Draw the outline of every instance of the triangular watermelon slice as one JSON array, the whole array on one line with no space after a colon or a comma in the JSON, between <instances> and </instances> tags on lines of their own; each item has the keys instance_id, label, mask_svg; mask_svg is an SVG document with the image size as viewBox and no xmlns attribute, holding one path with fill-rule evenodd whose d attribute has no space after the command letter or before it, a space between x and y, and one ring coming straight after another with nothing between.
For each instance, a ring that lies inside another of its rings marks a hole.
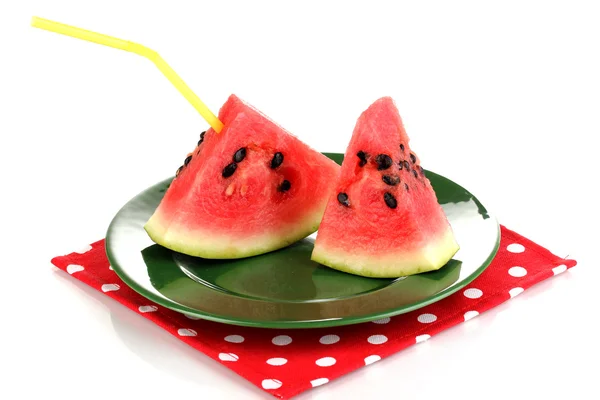
<instances>
[{"instance_id":1,"label":"triangular watermelon slice","mask_svg":"<svg viewBox=\"0 0 600 400\"><path fill-rule=\"evenodd\" d=\"M438 269L445 265L459 249L452 230L431 186L423 171L416 153L412 151L398 110L390 97L384 97L376 101L359 117L344 158L339 179L331 196L317 234L312 259L327 266L353 274L372 277L398 277Z\"/></svg>"},{"instance_id":2,"label":"triangular watermelon slice","mask_svg":"<svg viewBox=\"0 0 600 400\"><path fill-rule=\"evenodd\" d=\"M232 94L220 110L219 118L225 126L219 134L211 128L202 134L197 147L187 157L154 213L144 227L153 241L167 248L193 256L217 259L229 259L253 256L282 248L309 235L317 230L340 169L336 163L313 149L279 126L253 107Z\"/></svg>"}]
</instances>

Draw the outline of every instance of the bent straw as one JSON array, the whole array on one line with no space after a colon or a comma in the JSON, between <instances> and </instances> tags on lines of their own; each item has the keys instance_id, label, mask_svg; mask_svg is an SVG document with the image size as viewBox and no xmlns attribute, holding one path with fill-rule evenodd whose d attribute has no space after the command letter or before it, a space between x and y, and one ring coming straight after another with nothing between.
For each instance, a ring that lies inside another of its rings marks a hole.
<instances>
[{"instance_id":1,"label":"bent straw","mask_svg":"<svg viewBox=\"0 0 600 400\"><path fill-rule=\"evenodd\" d=\"M140 55L152 61L165 76L175 87L190 103L216 132L220 132L224 125L193 92L187 85L177 74L162 58L158 53L142 45L129 41L124 40L56 22L38 17L32 17L31 26L38 28L84 40L127 51Z\"/></svg>"}]
</instances>

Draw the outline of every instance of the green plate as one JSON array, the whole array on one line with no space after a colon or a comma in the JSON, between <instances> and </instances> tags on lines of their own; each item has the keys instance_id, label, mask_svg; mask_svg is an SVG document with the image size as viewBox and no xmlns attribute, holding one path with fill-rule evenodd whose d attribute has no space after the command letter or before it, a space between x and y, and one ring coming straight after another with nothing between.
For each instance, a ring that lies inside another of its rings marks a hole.
<instances>
[{"instance_id":1,"label":"green plate","mask_svg":"<svg viewBox=\"0 0 600 400\"><path fill-rule=\"evenodd\" d=\"M275 252L238 260L211 260L192 257L169 250L152 242L143 227L159 203L172 178L163 181L149 188L128 202L115 216L108 229L106 240L107 256L114 270L125 283L143 296L165 307L185 314L223 323L266 328L312 328L345 325L370 321L405 313L435 302L461 289L478 276L489 264L497 252L500 238L499 224L472 194L452 181L430 171L425 171L451 224L461 248L452 260L439 270L397 279L379 279L359 277L328 268L310 260L315 235ZM344 155L336 153L324 153L340 164Z\"/></svg>"}]
</instances>

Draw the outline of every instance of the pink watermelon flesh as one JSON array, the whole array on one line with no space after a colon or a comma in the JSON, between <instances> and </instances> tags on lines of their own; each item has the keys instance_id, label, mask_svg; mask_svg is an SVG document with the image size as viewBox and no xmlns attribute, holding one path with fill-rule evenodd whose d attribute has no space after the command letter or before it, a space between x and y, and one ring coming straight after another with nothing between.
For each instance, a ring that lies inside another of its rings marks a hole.
<instances>
[{"instance_id":1,"label":"pink watermelon flesh","mask_svg":"<svg viewBox=\"0 0 600 400\"><path fill-rule=\"evenodd\" d=\"M225 126L219 134L210 128L178 172L156 210L144 227L153 241L163 246L188 255L217 259L241 258L265 253L284 247L309 235L317 230L340 169L336 163L313 149L279 126L253 107L232 95L220 110L219 118Z\"/></svg>"},{"instance_id":2,"label":"pink watermelon flesh","mask_svg":"<svg viewBox=\"0 0 600 400\"><path fill-rule=\"evenodd\" d=\"M452 230L431 186L421 167L419 158L411 148L399 113L392 99L386 96L376 101L359 117L343 161L339 179L329 200L316 239L311 259L330 267L361 276L394 278L439 269L448 262L459 249Z\"/></svg>"}]
</instances>

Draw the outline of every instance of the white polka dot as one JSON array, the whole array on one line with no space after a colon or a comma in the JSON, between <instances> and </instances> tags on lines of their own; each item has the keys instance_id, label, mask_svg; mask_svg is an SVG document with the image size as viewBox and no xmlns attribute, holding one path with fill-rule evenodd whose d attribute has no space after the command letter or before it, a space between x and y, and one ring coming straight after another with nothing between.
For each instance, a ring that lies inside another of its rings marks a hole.
<instances>
[{"instance_id":1,"label":"white polka dot","mask_svg":"<svg viewBox=\"0 0 600 400\"><path fill-rule=\"evenodd\" d=\"M143 313L154 312L158 310L158 307L153 305L147 305L143 306L139 306L138 310Z\"/></svg>"},{"instance_id":2,"label":"white polka dot","mask_svg":"<svg viewBox=\"0 0 600 400\"><path fill-rule=\"evenodd\" d=\"M480 314L476 311L467 311L464 315L464 320L467 321L479 315Z\"/></svg>"},{"instance_id":3,"label":"white polka dot","mask_svg":"<svg viewBox=\"0 0 600 400\"><path fill-rule=\"evenodd\" d=\"M423 334L416 337L416 343L420 343L425 341L429 339L431 336L427 334Z\"/></svg>"},{"instance_id":4,"label":"white polka dot","mask_svg":"<svg viewBox=\"0 0 600 400\"><path fill-rule=\"evenodd\" d=\"M229 335L225 337L224 340L231 343L241 343L245 340L243 336L237 335Z\"/></svg>"},{"instance_id":5,"label":"white polka dot","mask_svg":"<svg viewBox=\"0 0 600 400\"><path fill-rule=\"evenodd\" d=\"M79 249L80 250L75 251L76 253L83 254L91 250L92 250L92 246L88 244Z\"/></svg>"},{"instance_id":6,"label":"white polka dot","mask_svg":"<svg viewBox=\"0 0 600 400\"><path fill-rule=\"evenodd\" d=\"M120 289L120 286L117 284L103 284L101 288L102 291L105 292L115 291Z\"/></svg>"},{"instance_id":7,"label":"white polka dot","mask_svg":"<svg viewBox=\"0 0 600 400\"><path fill-rule=\"evenodd\" d=\"M328 367L333 365L336 363L336 359L332 357L326 357L316 360L315 364L321 367Z\"/></svg>"},{"instance_id":8,"label":"white polka dot","mask_svg":"<svg viewBox=\"0 0 600 400\"><path fill-rule=\"evenodd\" d=\"M69 274L73 274L77 272L83 271L85 269L83 266L75 264L69 264L66 269Z\"/></svg>"},{"instance_id":9,"label":"white polka dot","mask_svg":"<svg viewBox=\"0 0 600 400\"><path fill-rule=\"evenodd\" d=\"M378 355L370 355L364 359L365 365L369 365L381 360L381 357Z\"/></svg>"},{"instance_id":10,"label":"white polka dot","mask_svg":"<svg viewBox=\"0 0 600 400\"><path fill-rule=\"evenodd\" d=\"M267 360L266 363L273 366L281 366L286 364L288 360L284 358L271 358Z\"/></svg>"},{"instance_id":11,"label":"white polka dot","mask_svg":"<svg viewBox=\"0 0 600 400\"><path fill-rule=\"evenodd\" d=\"M566 271L567 270L567 266L563 264L556 267L552 268L554 275L557 275Z\"/></svg>"},{"instance_id":12,"label":"white polka dot","mask_svg":"<svg viewBox=\"0 0 600 400\"><path fill-rule=\"evenodd\" d=\"M516 287L509 290L510 297L513 298L520 294L524 291L524 289L520 287Z\"/></svg>"},{"instance_id":13,"label":"white polka dot","mask_svg":"<svg viewBox=\"0 0 600 400\"><path fill-rule=\"evenodd\" d=\"M191 315L187 314L183 314L185 317L191 320L198 320L201 318L193 315Z\"/></svg>"},{"instance_id":14,"label":"white polka dot","mask_svg":"<svg viewBox=\"0 0 600 400\"><path fill-rule=\"evenodd\" d=\"M197 332L191 329L187 329L182 328L178 329L178 334L181 336L197 336Z\"/></svg>"},{"instance_id":15,"label":"white polka dot","mask_svg":"<svg viewBox=\"0 0 600 400\"><path fill-rule=\"evenodd\" d=\"M323 344L327 345L336 343L340 341L340 337L337 335L326 335L322 337L321 337L319 341L322 345Z\"/></svg>"},{"instance_id":16,"label":"white polka dot","mask_svg":"<svg viewBox=\"0 0 600 400\"><path fill-rule=\"evenodd\" d=\"M319 379L311 380L311 384L313 388L314 387L320 386L329 382L330 381L326 378L317 378Z\"/></svg>"},{"instance_id":17,"label":"white polka dot","mask_svg":"<svg viewBox=\"0 0 600 400\"><path fill-rule=\"evenodd\" d=\"M276 379L266 379L262 381L262 387L267 390L271 390L280 388L282 386L282 382Z\"/></svg>"},{"instance_id":18,"label":"white polka dot","mask_svg":"<svg viewBox=\"0 0 600 400\"><path fill-rule=\"evenodd\" d=\"M382 344L388 341L388 338L384 335L373 335L369 337L368 340L369 343L377 345Z\"/></svg>"},{"instance_id":19,"label":"white polka dot","mask_svg":"<svg viewBox=\"0 0 600 400\"><path fill-rule=\"evenodd\" d=\"M483 293L480 289L474 288L468 288L470 289L466 289L463 293L465 297L472 299L480 298L483 294Z\"/></svg>"},{"instance_id":20,"label":"white polka dot","mask_svg":"<svg viewBox=\"0 0 600 400\"><path fill-rule=\"evenodd\" d=\"M425 313L427 314L422 314L417 317L418 321L422 323L431 323L436 321L437 320L437 316L433 314Z\"/></svg>"},{"instance_id":21,"label":"white polka dot","mask_svg":"<svg viewBox=\"0 0 600 400\"><path fill-rule=\"evenodd\" d=\"M110 264L109 266L109 270L113 271L114 270L112 266Z\"/></svg>"},{"instance_id":22,"label":"white polka dot","mask_svg":"<svg viewBox=\"0 0 600 400\"><path fill-rule=\"evenodd\" d=\"M289 344L292 342L292 338L290 336L284 335L280 335L278 336L277 336L272 339L272 343L279 346L284 346Z\"/></svg>"},{"instance_id":23,"label":"white polka dot","mask_svg":"<svg viewBox=\"0 0 600 400\"><path fill-rule=\"evenodd\" d=\"M222 361L230 362L234 362L238 361L239 358L240 357L233 353L220 353L219 355L219 359Z\"/></svg>"},{"instance_id":24,"label":"white polka dot","mask_svg":"<svg viewBox=\"0 0 600 400\"><path fill-rule=\"evenodd\" d=\"M376 324L386 324L390 322L390 318L388 317L385 318L373 321L372 322Z\"/></svg>"},{"instance_id":25,"label":"white polka dot","mask_svg":"<svg viewBox=\"0 0 600 400\"><path fill-rule=\"evenodd\" d=\"M526 274L527 276L527 270L524 268L520 266L514 266L516 267L511 267L508 272L511 276L516 277L524 277Z\"/></svg>"},{"instance_id":26,"label":"white polka dot","mask_svg":"<svg viewBox=\"0 0 600 400\"><path fill-rule=\"evenodd\" d=\"M507 250L512 253L520 253L524 252L525 249L523 245L517 243L513 243L507 246Z\"/></svg>"}]
</instances>

